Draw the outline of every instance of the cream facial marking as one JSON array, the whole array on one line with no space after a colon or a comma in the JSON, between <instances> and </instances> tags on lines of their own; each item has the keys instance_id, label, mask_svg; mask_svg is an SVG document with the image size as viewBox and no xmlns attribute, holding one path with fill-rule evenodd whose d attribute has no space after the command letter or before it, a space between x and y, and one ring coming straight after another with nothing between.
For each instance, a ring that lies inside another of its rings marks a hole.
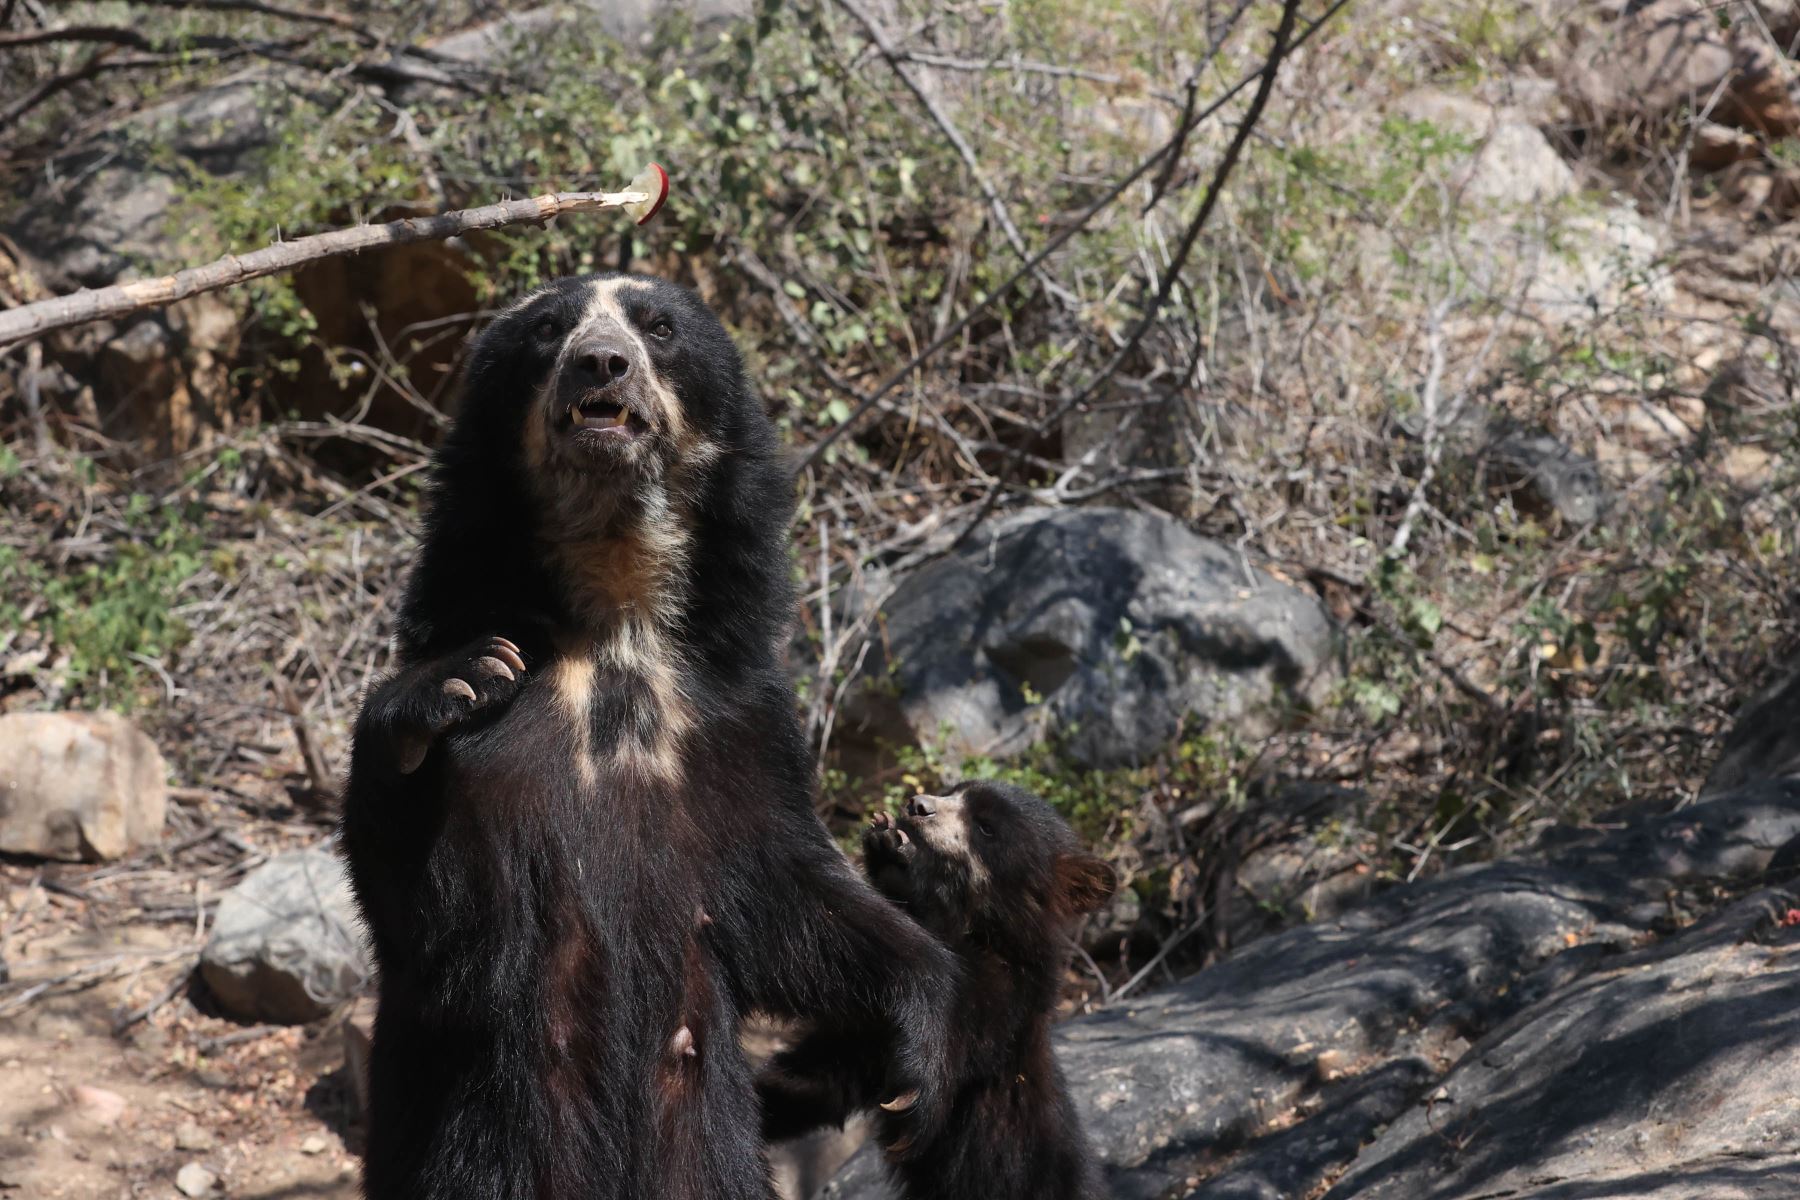
<instances>
[{"instance_id":1,"label":"cream facial marking","mask_svg":"<svg viewBox=\"0 0 1800 1200\"><path fill-rule=\"evenodd\" d=\"M686 434L680 406L673 392L659 374L650 368L649 348L640 332L627 314L623 301L632 292L648 293L653 289L641 281L625 279L601 280L590 286L588 302L580 320L565 341L557 366L559 372L563 367L569 346L578 344L586 334L604 329L608 333L621 334L629 344L644 375L646 397L654 411L648 415L657 427L679 441Z\"/></svg>"},{"instance_id":2,"label":"cream facial marking","mask_svg":"<svg viewBox=\"0 0 1800 1200\"><path fill-rule=\"evenodd\" d=\"M683 693L679 641L671 633L686 596L693 492L722 451L687 423L673 388L652 365L649 342L627 311L632 299L655 290L641 281L614 278L588 284L581 314L567 334L538 397L538 419L527 422L525 457L548 517L541 531L573 608L587 624L579 644L564 647L551 675L560 708L581 727L582 777L592 782L603 765L646 782L678 780L682 746L696 725L693 706ZM609 390L621 407L613 422L623 424L627 407L646 436L616 442L611 466L561 454L553 443L569 429L589 431L603 427L605 407L588 404L569 414L564 372L574 368L572 348L598 343L626 359ZM608 676L625 676L641 689L652 719L633 723L611 744L597 744L591 727L597 688L610 687Z\"/></svg>"},{"instance_id":3,"label":"cream facial marking","mask_svg":"<svg viewBox=\"0 0 1800 1200\"><path fill-rule=\"evenodd\" d=\"M972 881L978 884L986 882L987 872L979 857L973 851L971 824L966 801L962 795L953 793L945 796L918 795L908 802L907 812L922 841L933 851L967 864Z\"/></svg>"}]
</instances>

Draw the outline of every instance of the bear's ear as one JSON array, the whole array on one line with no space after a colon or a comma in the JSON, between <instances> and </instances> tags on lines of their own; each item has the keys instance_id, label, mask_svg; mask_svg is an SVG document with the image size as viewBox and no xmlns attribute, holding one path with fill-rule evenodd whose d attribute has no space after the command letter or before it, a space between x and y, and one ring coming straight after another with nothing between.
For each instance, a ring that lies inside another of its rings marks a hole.
<instances>
[{"instance_id":1,"label":"bear's ear","mask_svg":"<svg viewBox=\"0 0 1800 1200\"><path fill-rule=\"evenodd\" d=\"M1056 879L1058 893L1071 914L1082 914L1094 912L1111 898L1117 885L1116 875L1108 864L1096 857L1085 853L1060 854L1056 863Z\"/></svg>"}]
</instances>

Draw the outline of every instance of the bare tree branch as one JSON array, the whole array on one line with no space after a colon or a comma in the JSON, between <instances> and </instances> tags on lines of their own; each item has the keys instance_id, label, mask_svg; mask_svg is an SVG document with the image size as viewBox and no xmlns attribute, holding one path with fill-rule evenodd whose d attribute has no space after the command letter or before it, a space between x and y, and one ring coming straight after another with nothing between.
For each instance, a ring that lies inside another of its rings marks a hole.
<instances>
[{"instance_id":1,"label":"bare tree branch","mask_svg":"<svg viewBox=\"0 0 1800 1200\"><path fill-rule=\"evenodd\" d=\"M113 26L79 25L20 31L0 31L0 50L60 42L101 42L141 49L152 49L153 45L150 39L137 30Z\"/></svg>"},{"instance_id":2,"label":"bare tree branch","mask_svg":"<svg viewBox=\"0 0 1800 1200\"><path fill-rule=\"evenodd\" d=\"M619 208L646 203L654 198L642 190L605 193L556 193L477 208L329 232L271 246L240 256L228 255L212 263L157 278L82 291L0 312L0 348L62 329L99 320L112 319L323 260L377 247L451 238L472 232L520 224L539 224L563 214Z\"/></svg>"},{"instance_id":3,"label":"bare tree branch","mask_svg":"<svg viewBox=\"0 0 1800 1200\"><path fill-rule=\"evenodd\" d=\"M291 21L332 26L349 32L364 40L373 41L373 36L360 26L355 17L322 9L304 9L255 0L128 0L132 5L198 11L229 12L243 12L264 15Z\"/></svg>"},{"instance_id":4,"label":"bare tree branch","mask_svg":"<svg viewBox=\"0 0 1800 1200\"><path fill-rule=\"evenodd\" d=\"M1204 121L1248 87L1265 77L1261 68L1243 77L1222 95L1178 126L1169 140L1143 160L1004 281L971 306L968 311L869 393L851 414L812 445L800 461L795 471L804 472L833 444L879 404L886 394L952 341L1073 237L1131 186L1165 159L1196 125ZM1310 22L1286 48L1286 54L1294 53L1350 1L1335 0L1322 15ZM1284 19L1298 6L1291 2L1284 7Z\"/></svg>"},{"instance_id":5,"label":"bare tree branch","mask_svg":"<svg viewBox=\"0 0 1800 1200\"><path fill-rule=\"evenodd\" d=\"M1063 416L1090 398L1133 354L1172 295L1186 263L1270 97L1281 65L1301 41L1292 37L1301 0L1284 0L1272 47L1258 76L1260 84L1215 171L1196 215L1189 224L1169 264L1155 296L1137 320L1124 344L1091 380L1056 409L1045 422L1044 428L1053 428ZM1326 13L1326 18L1343 6L1343 0Z\"/></svg>"}]
</instances>

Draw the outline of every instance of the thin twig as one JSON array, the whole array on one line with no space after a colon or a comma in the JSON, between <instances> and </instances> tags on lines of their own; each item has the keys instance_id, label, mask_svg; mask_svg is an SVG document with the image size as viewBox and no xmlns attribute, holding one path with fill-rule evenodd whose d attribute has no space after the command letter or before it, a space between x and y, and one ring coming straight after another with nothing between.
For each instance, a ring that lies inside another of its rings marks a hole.
<instances>
[{"instance_id":1,"label":"thin twig","mask_svg":"<svg viewBox=\"0 0 1800 1200\"><path fill-rule=\"evenodd\" d=\"M1047 418L1042 428L1056 428L1062 417L1092 396L1134 353L1172 295L1191 252L1212 213L1272 93L1280 67L1304 39L1292 38L1300 0L1284 0L1282 13L1274 34L1274 44L1258 76L1260 84L1217 167L1196 215L1189 224L1168 265L1156 295L1137 320L1124 343L1103 368ZM1341 3L1329 10L1321 22L1341 7ZM1185 138L1186 123L1176 137Z\"/></svg>"},{"instance_id":2,"label":"thin twig","mask_svg":"<svg viewBox=\"0 0 1800 1200\"><path fill-rule=\"evenodd\" d=\"M819 439L801 459L795 471L802 474L912 372L953 341L998 301L1011 291L1135 183L1161 162L1192 127L1204 121L1264 75L1260 70L1246 75L1213 102L1181 124L1164 144L1147 157L1090 206L1008 278L969 307L963 316L946 328L877 387L845 419ZM1291 41L1287 53L1296 51L1351 0L1335 0L1327 10Z\"/></svg>"},{"instance_id":3,"label":"thin twig","mask_svg":"<svg viewBox=\"0 0 1800 1200\"><path fill-rule=\"evenodd\" d=\"M212 263L153 279L82 291L0 312L0 347L80 324L116 318L291 269L305 264L378 247L444 239L517 224L540 224L560 215L624 207L650 199L644 192L625 191L605 193L558 193L425 217L404 219L379 225L363 225L273 245L241 256L228 255Z\"/></svg>"},{"instance_id":4,"label":"thin twig","mask_svg":"<svg viewBox=\"0 0 1800 1200\"><path fill-rule=\"evenodd\" d=\"M938 103L906 67L903 55L892 44L871 17L852 0L836 0L839 6L859 23L896 75L914 96L957 151L983 194L1009 243L1022 259L1031 259L1025 239L1013 221L1004 201L982 167L973 149Z\"/></svg>"},{"instance_id":5,"label":"thin twig","mask_svg":"<svg viewBox=\"0 0 1800 1200\"><path fill-rule=\"evenodd\" d=\"M1110 1002L1116 1002L1124 999L1156 969L1182 943L1206 925L1207 912L1201 911L1194 921L1166 939L1153 957L1121 986L1113 991Z\"/></svg>"}]
</instances>

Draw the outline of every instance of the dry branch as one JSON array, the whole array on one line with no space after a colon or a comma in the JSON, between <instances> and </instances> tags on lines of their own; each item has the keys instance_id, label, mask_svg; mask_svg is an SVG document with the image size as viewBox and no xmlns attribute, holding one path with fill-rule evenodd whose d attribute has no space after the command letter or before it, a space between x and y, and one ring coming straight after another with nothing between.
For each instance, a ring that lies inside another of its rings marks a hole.
<instances>
[{"instance_id":1,"label":"dry branch","mask_svg":"<svg viewBox=\"0 0 1800 1200\"><path fill-rule=\"evenodd\" d=\"M290 21L332 26L347 31L362 40L373 41L375 37L362 27L355 18L347 14L319 9L308 9L264 2L260 0L130 0L133 4L144 7L155 7L207 12L241 12L267 16Z\"/></svg>"},{"instance_id":2,"label":"dry branch","mask_svg":"<svg viewBox=\"0 0 1800 1200\"><path fill-rule=\"evenodd\" d=\"M1258 76L1258 87L1217 166L1197 212L1185 230L1163 274L1161 284L1148 306L1139 316L1122 346L1091 380L1067 399L1045 420L1043 428L1055 428L1066 415L1092 397L1133 354L1173 294L1192 249L1210 217L1272 93L1279 70L1286 59L1304 41L1293 37L1301 0L1284 0L1270 51ZM1188 125L1184 124L1174 137L1184 142ZM1340 0L1313 28L1344 5Z\"/></svg>"},{"instance_id":3,"label":"dry branch","mask_svg":"<svg viewBox=\"0 0 1800 1200\"><path fill-rule=\"evenodd\" d=\"M1188 133L1244 90L1268 77L1268 62L1243 77L1199 112L1192 113L1179 125L1168 140L1073 219L1067 227L1026 260L1020 268L970 306L965 313L861 400L848 416L816 441L800 459L795 473L805 472L839 439L880 403L884 397L930 358L954 340L996 302L1009 293L1063 245L1079 234L1089 222L1136 182L1184 144ZM1346 5L1350 0L1333 0L1329 7L1289 41L1284 32L1282 57L1293 54ZM1284 21L1294 8L1284 5ZM1111 367L1096 378L1110 376Z\"/></svg>"},{"instance_id":4,"label":"dry branch","mask_svg":"<svg viewBox=\"0 0 1800 1200\"><path fill-rule=\"evenodd\" d=\"M244 255L228 255L212 263L156 278L78 292L0 312L0 348L70 327L101 320L113 319L327 259L380 247L449 238L519 224L539 224L564 214L642 205L655 198L646 191L558 193L376 225L363 225L276 244Z\"/></svg>"}]
</instances>

